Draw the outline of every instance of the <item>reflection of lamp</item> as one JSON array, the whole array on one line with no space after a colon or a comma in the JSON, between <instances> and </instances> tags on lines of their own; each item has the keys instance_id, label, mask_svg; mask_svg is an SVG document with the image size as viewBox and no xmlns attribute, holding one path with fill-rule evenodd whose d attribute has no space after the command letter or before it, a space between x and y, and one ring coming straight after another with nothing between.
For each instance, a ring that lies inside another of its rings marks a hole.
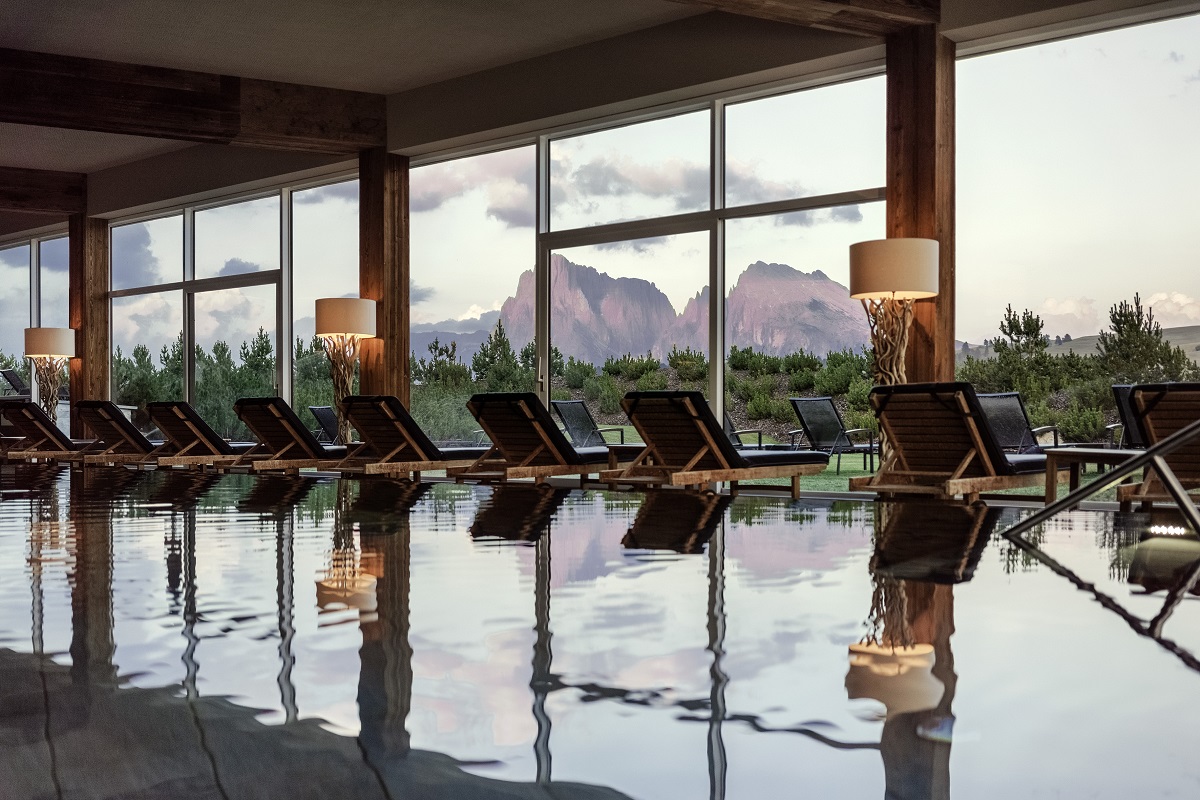
<instances>
[{"instance_id":1,"label":"reflection of lamp","mask_svg":"<svg viewBox=\"0 0 1200 800\"><path fill-rule=\"evenodd\" d=\"M912 300L937 296L939 271L939 246L936 240L909 238L893 238L856 243L850 246L850 297L861 300L867 313L875 361L875 381L879 384L900 384L906 382L904 361L909 329L913 313Z\"/></svg>"},{"instance_id":2,"label":"reflection of lamp","mask_svg":"<svg viewBox=\"0 0 1200 800\"><path fill-rule=\"evenodd\" d=\"M886 716L890 718L896 715L935 709L941 701L945 690L944 684L931 674L935 659L933 645L919 644L907 647L893 647L879 644L859 643L850 646L850 667L845 680L848 697L852 699L870 698L878 701L886 707Z\"/></svg>"},{"instance_id":3,"label":"reflection of lamp","mask_svg":"<svg viewBox=\"0 0 1200 800\"><path fill-rule=\"evenodd\" d=\"M358 357L359 341L364 338L374 338L376 334L376 304L374 300L355 298L326 298L316 300L316 335L323 339L326 353L329 361L337 413L339 438L342 443L348 443L350 439L350 427L342 409L341 401L351 393L354 365Z\"/></svg>"},{"instance_id":4,"label":"reflection of lamp","mask_svg":"<svg viewBox=\"0 0 1200 800\"><path fill-rule=\"evenodd\" d=\"M24 332L25 340L25 357L32 360L42 407L49 417L56 422L59 389L62 383L62 372L67 362L75 353L75 330L68 328L26 328Z\"/></svg>"}]
</instances>

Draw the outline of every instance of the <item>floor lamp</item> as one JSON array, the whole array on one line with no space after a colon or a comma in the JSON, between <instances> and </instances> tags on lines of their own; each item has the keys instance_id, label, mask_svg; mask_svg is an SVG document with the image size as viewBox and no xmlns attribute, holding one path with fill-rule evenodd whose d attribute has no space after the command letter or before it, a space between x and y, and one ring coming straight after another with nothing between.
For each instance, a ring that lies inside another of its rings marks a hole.
<instances>
[{"instance_id":1,"label":"floor lamp","mask_svg":"<svg viewBox=\"0 0 1200 800\"><path fill-rule=\"evenodd\" d=\"M351 394L354 368L358 355L360 339L376 337L376 304L374 300L355 298L327 298L316 300L316 335L322 338L329 363L334 392L334 404L337 412L339 440L346 445L350 440L350 427L342 407L342 400Z\"/></svg>"},{"instance_id":2,"label":"floor lamp","mask_svg":"<svg viewBox=\"0 0 1200 800\"><path fill-rule=\"evenodd\" d=\"M47 416L57 423L57 410L59 391L62 384L62 370L75 353L75 330L68 328L38 328L25 328L24 335L24 356L32 361L41 405Z\"/></svg>"},{"instance_id":3,"label":"floor lamp","mask_svg":"<svg viewBox=\"0 0 1200 800\"><path fill-rule=\"evenodd\" d=\"M905 359L909 329L913 314L913 300L933 297L938 294L939 263L939 244L936 240L912 238L892 238L857 243L850 246L850 297L861 300L867 315L874 355L874 378L877 385L906 384Z\"/></svg>"}]
</instances>

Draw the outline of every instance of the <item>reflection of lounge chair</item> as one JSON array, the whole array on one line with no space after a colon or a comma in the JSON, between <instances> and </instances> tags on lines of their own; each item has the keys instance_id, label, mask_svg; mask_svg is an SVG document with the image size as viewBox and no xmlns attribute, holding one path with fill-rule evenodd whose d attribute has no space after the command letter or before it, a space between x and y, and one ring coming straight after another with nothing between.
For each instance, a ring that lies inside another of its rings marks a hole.
<instances>
[{"instance_id":1,"label":"reflection of lounge chair","mask_svg":"<svg viewBox=\"0 0 1200 800\"><path fill-rule=\"evenodd\" d=\"M251 443L231 443L219 436L195 410L189 403L182 401L149 402L147 409L152 421L174 446L175 453L159 458L159 466L228 466L255 456L255 445Z\"/></svg>"},{"instance_id":2,"label":"reflection of lounge chair","mask_svg":"<svg viewBox=\"0 0 1200 800\"><path fill-rule=\"evenodd\" d=\"M202 472L191 470L159 469L155 475L156 483L147 501L147 508L164 507L173 512L183 512L195 508L201 499L222 480L222 476L212 472Z\"/></svg>"},{"instance_id":3,"label":"reflection of lounge chair","mask_svg":"<svg viewBox=\"0 0 1200 800\"><path fill-rule=\"evenodd\" d=\"M235 402L235 413L271 455L267 458L250 462L255 471L282 471L293 472L303 468L339 466L343 463L347 455L347 447L338 445L322 445L302 423L291 407L279 397L243 398Z\"/></svg>"},{"instance_id":4,"label":"reflection of lounge chair","mask_svg":"<svg viewBox=\"0 0 1200 800\"><path fill-rule=\"evenodd\" d=\"M84 464L156 464L158 456L168 453L174 448L168 443L150 442L112 401L93 400L81 400L74 405L79 419L102 444L84 456Z\"/></svg>"},{"instance_id":5,"label":"reflection of lounge chair","mask_svg":"<svg viewBox=\"0 0 1200 800\"><path fill-rule=\"evenodd\" d=\"M1130 394L1130 401L1133 412L1132 426L1138 428L1144 436L1144 446L1152 446L1200 418L1200 383L1161 383L1134 386ZM1117 497L1123 509L1128 509L1134 501L1140 502L1143 510L1149 510L1155 502L1174 502L1153 466L1147 466L1143 482L1118 486ZM1163 457L1168 467L1186 490L1192 492L1200 489L1200 441L1193 440Z\"/></svg>"},{"instance_id":6,"label":"reflection of lounge chair","mask_svg":"<svg viewBox=\"0 0 1200 800\"><path fill-rule=\"evenodd\" d=\"M874 472L874 457L878 451L873 432L864 428L846 429L841 417L831 397L818 397L808 398L792 397L789 398L810 448L837 456L836 471L840 475L840 461L842 453L861 453L863 457L863 468L867 470L869 461L870 471ZM864 443L855 443L851 435L867 433L868 441Z\"/></svg>"},{"instance_id":7,"label":"reflection of lounge chair","mask_svg":"<svg viewBox=\"0 0 1200 800\"><path fill-rule=\"evenodd\" d=\"M914 502L898 502L882 507L886 520L881 531L877 534L873 570L875 574L903 580L945 584L965 582L971 579L1001 512L982 504L969 505Z\"/></svg>"},{"instance_id":8,"label":"reflection of lounge chair","mask_svg":"<svg viewBox=\"0 0 1200 800\"><path fill-rule=\"evenodd\" d=\"M350 396L343 401L343 408L351 425L358 431L363 442L352 451L354 461L366 474L413 475L419 479L419 472L467 466L487 453L488 447L438 448L427 436L396 397L387 395L374 396Z\"/></svg>"},{"instance_id":9,"label":"reflection of lounge chair","mask_svg":"<svg viewBox=\"0 0 1200 800\"><path fill-rule=\"evenodd\" d=\"M250 490L239 500L237 507L240 512L257 514L272 517L279 517L295 511L297 507L320 481L316 477L273 475L265 475L252 478L253 484Z\"/></svg>"},{"instance_id":10,"label":"reflection of lounge chair","mask_svg":"<svg viewBox=\"0 0 1200 800\"><path fill-rule=\"evenodd\" d=\"M475 539L499 539L511 541L536 541L548 528L554 515L570 493L568 489L557 489L544 485L501 484L494 487L491 496L481 504L469 529L470 535Z\"/></svg>"},{"instance_id":11,"label":"reflection of lounge chair","mask_svg":"<svg viewBox=\"0 0 1200 800\"><path fill-rule=\"evenodd\" d=\"M82 463L84 454L93 451L98 445L94 442L69 439L46 414L39 405L28 400L9 398L0 403L0 409L23 441L11 447L6 455L10 460L50 460Z\"/></svg>"},{"instance_id":12,"label":"reflection of lounge chair","mask_svg":"<svg viewBox=\"0 0 1200 800\"><path fill-rule=\"evenodd\" d=\"M730 495L707 492L675 492L649 491L646 495L633 523L622 540L622 545L628 549L651 550L665 550L688 554L701 553L718 525L722 521L725 509L734 501Z\"/></svg>"},{"instance_id":13,"label":"reflection of lounge chair","mask_svg":"<svg viewBox=\"0 0 1200 800\"><path fill-rule=\"evenodd\" d=\"M870 400L880 424L881 434L892 448L875 475L851 478L849 484L851 490L870 490L885 495L925 494L943 498L961 495L969 501L976 499L980 492L1043 485L1045 481L1045 456L1040 454L1005 454L996 441L972 386L961 382L877 386L871 391ZM1058 478L1063 481L1067 476L1063 471Z\"/></svg>"},{"instance_id":14,"label":"reflection of lounge chair","mask_svg":"<svg viewBox=\"0 0 1200 800\"><path fill-rule=\"evenodd\" d=\"M800 476L820 473L828 466L829 455L820 452L800 450L740 450L734 447L701 393L696 391L629 392L621 402L624 410L646 444L642 452L629 467L603 473L600 480L611 483L698 486L713 482L730 482L731 492L736 493L740 480L789 477L792 497L798 497Z\"/></svg>"},{"instance_id":15,"label":"reflection of lounge chair","mask_svg":"<svg viewBox=\"0 0 1200 800\"><path fill-rule=\"evenodd\" d=\"M581 483L588 474L599 472L605 467L616 467L618 452L609 447L574 448L558 428L537 396L531 392L475 394L466 405L493 443L485 453L469 466L447 470L447 474L460 478L487 480L503 480L533 477L539 482L550 476L579 475Z\"/></svg>"}]
</instances>

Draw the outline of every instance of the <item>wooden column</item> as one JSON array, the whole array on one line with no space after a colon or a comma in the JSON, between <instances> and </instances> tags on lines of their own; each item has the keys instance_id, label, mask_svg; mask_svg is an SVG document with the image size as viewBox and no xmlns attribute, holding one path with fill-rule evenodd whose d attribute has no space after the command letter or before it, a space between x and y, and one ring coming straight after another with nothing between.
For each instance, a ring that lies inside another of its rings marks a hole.
<instances>
[{"instance_id":1,"label":"wooden column","mask_svg":"<svg viewBox=\"0 0 1200 800\"><path fill-rule=\"evenodd\" d=\"M109 356L110 352L109 287L109 227L106 220L88 217L80 213L69 216L69 323L76 333L76 356L70 360L70 400L73 406L80 399L110 399ZM86 433L72 412L71 434L80 438Z\"/></svg>"},{"instance_id":2,"label":"wooden column","mask_svg":"<svg viewBox=\"0 0 1200 800\"><path fill-rule=\"evenodd\" d=\"M921 25L887 36L887 237L926 237L940 241L940 267L939 296L916 303L906 360L907 379L911 382L953 380L954 368L955 274L955 118L954 93L955 43L940 34L936 25Z\"/></svg>"},{"instance_id":3,"label":"wooden column","mask_svg":"<svg viewBox=\"0 0 1200 800\"><path fill-rule=\"evenodd\" d=\"M377 300L377 338L363 341L360 353L361 365L360 390L365 394L393 394L407 406L409 401L409 224L408 205L409 183L409 158L388 153L383 147L360 151L359 161L360 245L360 297Z\"/></svg>"}]
</instances>

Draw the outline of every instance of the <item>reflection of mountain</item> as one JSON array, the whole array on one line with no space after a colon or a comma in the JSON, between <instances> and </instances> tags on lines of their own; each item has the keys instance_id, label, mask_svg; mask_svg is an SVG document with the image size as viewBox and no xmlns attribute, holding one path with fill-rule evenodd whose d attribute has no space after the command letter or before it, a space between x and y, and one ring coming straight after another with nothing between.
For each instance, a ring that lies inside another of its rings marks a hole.
<instances>
[{"instance_id":1,"label":"reflection of mountain","mask_svg":"<svg viewBox=\"0 0 1200 800\"><path fill-rule=\"evenodd\" d=\"M675 345L703 349L707 346L707 285L678 312L655 283L639 278L614 278L592 267L574 264L558 254L551 260L553 342L564 353L599 364L612 355L653 353L661 358ZM867 343L869 335L862 308L849 298L847 289L818 270L808 274L783 264L750 264L728 293L727 317L731 344L773 354L787 354L801 348L820 355L845 348L857 348ZM495 322L489 313L472 328L469 320L413 327L413 348L420 357L435 336L443 342L458 341L458 355L468 362ZM515 294L504 302L499 313L514 347L520 347L534 338L534 272L522 273Z\"/></svg>"}]
</instances>

